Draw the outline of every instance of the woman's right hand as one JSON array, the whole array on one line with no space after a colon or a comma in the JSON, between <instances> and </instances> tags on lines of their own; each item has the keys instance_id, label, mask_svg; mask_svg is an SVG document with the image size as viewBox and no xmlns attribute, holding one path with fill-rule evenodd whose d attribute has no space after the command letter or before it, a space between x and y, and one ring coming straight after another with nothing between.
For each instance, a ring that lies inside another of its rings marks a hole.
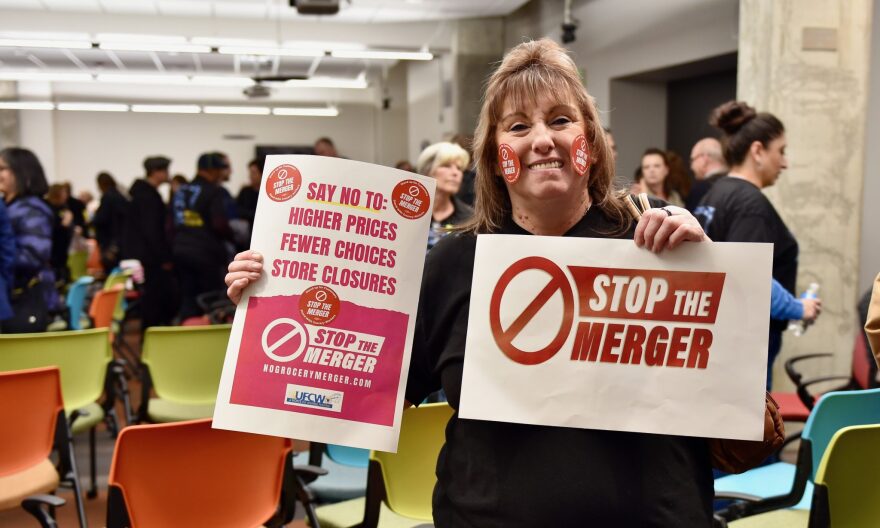
<instances>
[{"instance_id":1,"label":"woman's right hand","mask_svg":"<svg viewBox=\"0 0 880 528\"><path fill-rule=\"evenodd\" d=\"M243 291L247 286L261 277L263 260L262 255L251 250L248 250L237 254L232 262L228 265L228 272L225 277L225 282L227 286L227 295L232 302L237 305L241 299Z\"/></svg>"}]
</instances>

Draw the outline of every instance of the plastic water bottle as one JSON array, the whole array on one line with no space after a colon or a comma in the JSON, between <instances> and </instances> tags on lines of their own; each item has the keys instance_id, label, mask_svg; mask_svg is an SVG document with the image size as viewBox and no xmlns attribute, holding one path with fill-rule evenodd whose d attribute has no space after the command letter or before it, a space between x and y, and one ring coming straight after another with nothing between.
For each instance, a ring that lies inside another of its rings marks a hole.
<instances>
[{"instance_id":1,"label":"plastic water bottle","mask_svg":"<svg viewBox=\"0 0 880 528\"><path fill-rule=\"evenodd\" d=\"M799 337L803 334L810 323L803 320L790 321L788 329L794 336ZM818 283L814 282L809 285L807 290L801 295L800 299L814 299L817 297L820 287Z\"/></svg>"}]
</instances>

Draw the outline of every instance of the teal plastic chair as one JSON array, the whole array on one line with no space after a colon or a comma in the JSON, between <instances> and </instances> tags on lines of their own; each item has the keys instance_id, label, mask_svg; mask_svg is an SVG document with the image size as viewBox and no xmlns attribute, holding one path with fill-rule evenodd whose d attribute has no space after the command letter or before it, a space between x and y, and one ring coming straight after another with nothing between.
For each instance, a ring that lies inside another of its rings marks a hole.
<instances>
[{"instance_id":1,"label":"teal plastic chair","mask_svg":"<svg viewBox=\"0 0 880 528\"><path fill-rule=\"evenodd\" d=\"M364 496L366 492L368 468L370 456L369 450L338 445L312 442L308 453L300 453L294 456L294 466L307 464L326 470L327 474L320 477L308 483L308 488L320 504L340 502Z\"/></svg>"},{"instance_id":2,"label":"teal plastic chair","mask_svg":"<svg viewBox=\"0 0 880 528\"><path fill-rule=\"evenodd\" d=\"M114 408L118 390L116 382L124 384L124 380L115 380L109 367L112 361L108 328L73 331L0 335L0 371L7 371L56 366L60 369L65 411L73 435L88 430L89 434L91 485L87 494L91 499L97 495L96 473L95 428L106 419L110 432L114 434L118 427ZM106 394L103 402L99 404L102 394Z\"/></svg>"},{"instance_id":3,"label":"teal plastic chair","mask_svg":"<svg viewBox=\"0 0 880 528\"><path fill-rule=\"evenodd\" d=\"M791 518L806 523L813 495L813 484L818 466L834 434L844 427L856 425L880 424L880 388L869 390L830 392L825 394L815 406L802 431L797 465L781 462L757 468L738 475L726 476L715 480L716 498L748 498L720 512L721 516L729 520L749 517L729 525L738 527L753 526L775 526L775 522ZM782 508L791 508L795 511L789 511Z\"/></svg>"},{"instance_id":4,"label":"teal plastic chair","mask_svg":"<svg viewBox=\"0 0 880 528\"><path fill-rule=\"evenodd\" d=\"M810 516L809 528L850 527L866 527L880 525L880 486L877 481L880 470L880 455L877 451L880 444L880 425L849 426L840 430L834 435L823 457L816 474L813 503Z\"/></svg>"},{"instance_id":5,"label":"teal plastic chair","mask_svg":"<svg viewBox=\"0 0 880 528\"><path fill-rule=\"evenodd\" d=\"M66 295L66 304L68 309L69 315L68 327L72 330L82 330L82 322L85 317L85 303L90 285L94 282L94 278L90 276L81 276L72 283Z\"/></svg>"},{"instance_id":6,"label":"teal plastic chair","mask_svg":"<svg viewBox=\"0 0 880 528\"><path fill-rule=\"evenodd\" d=\"M397 453L372 451L370 455L366 497L320 507L314 510L322 528L344 528L356 526L363 528L411 528L433 522L432 495L436 480L435 472L438 455L445 441L445 428L454 411L447 403L437 403L406 409L403 414Z\"/></svg>"},{"instance_id":7,"label":"teal plastic chair","mask_svg":"<svg viewBox=\"0 0 880 528\"><path fill-rule=\"evenodd\" d=\"M184 421L212 417L227 346L232 325L211 326L167 327L151 327L145 332L141 361L144 367L142 402L138 415L138 420L158 423ZM155 390L157 397L150 398L150 388Z\"/></svg>"}]
</instances>

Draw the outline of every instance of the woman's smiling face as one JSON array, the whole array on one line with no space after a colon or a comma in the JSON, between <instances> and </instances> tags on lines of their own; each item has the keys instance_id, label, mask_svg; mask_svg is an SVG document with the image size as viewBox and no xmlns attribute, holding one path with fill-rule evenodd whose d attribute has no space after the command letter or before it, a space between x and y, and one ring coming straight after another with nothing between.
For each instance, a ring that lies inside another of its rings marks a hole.
<instances>
[{"instance_id":1,"label":"woman's smiling face","mask_svg":"<svg viewBox=\"0 0 880 528\"><path fill-rule=\"evenodd\" d=\"M512 200L544 200L558 198L573 192L586 193L588 174L578 174L573 163L571 152L575 139L585 133L584 117L573 102L560 100L550 95L544 95L532 101L527 101L520 107L514 108L511 98L505 102L495 135L496 145L507 144L520 160L521 172L516 182L506 184Z\"/></svg>"}]
</instances>

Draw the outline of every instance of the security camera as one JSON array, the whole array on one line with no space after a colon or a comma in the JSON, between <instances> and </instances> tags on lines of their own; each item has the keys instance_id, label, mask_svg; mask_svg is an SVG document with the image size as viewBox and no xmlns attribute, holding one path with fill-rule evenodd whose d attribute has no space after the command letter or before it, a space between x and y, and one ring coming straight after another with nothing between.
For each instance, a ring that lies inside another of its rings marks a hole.
<instances>
[{"instance_id":1,"label":"security camera","mask_svg":"<svg viewBox=\"0 0 880 528\"><path fill-rule=\"evenodd\" d=\"M564 23L561 25L562 33L562 38L561 36L562 43L567 44L575 41L576 37L575 32L577 28L577 25L573 23Z\"/></svg>"}]
</instances>

